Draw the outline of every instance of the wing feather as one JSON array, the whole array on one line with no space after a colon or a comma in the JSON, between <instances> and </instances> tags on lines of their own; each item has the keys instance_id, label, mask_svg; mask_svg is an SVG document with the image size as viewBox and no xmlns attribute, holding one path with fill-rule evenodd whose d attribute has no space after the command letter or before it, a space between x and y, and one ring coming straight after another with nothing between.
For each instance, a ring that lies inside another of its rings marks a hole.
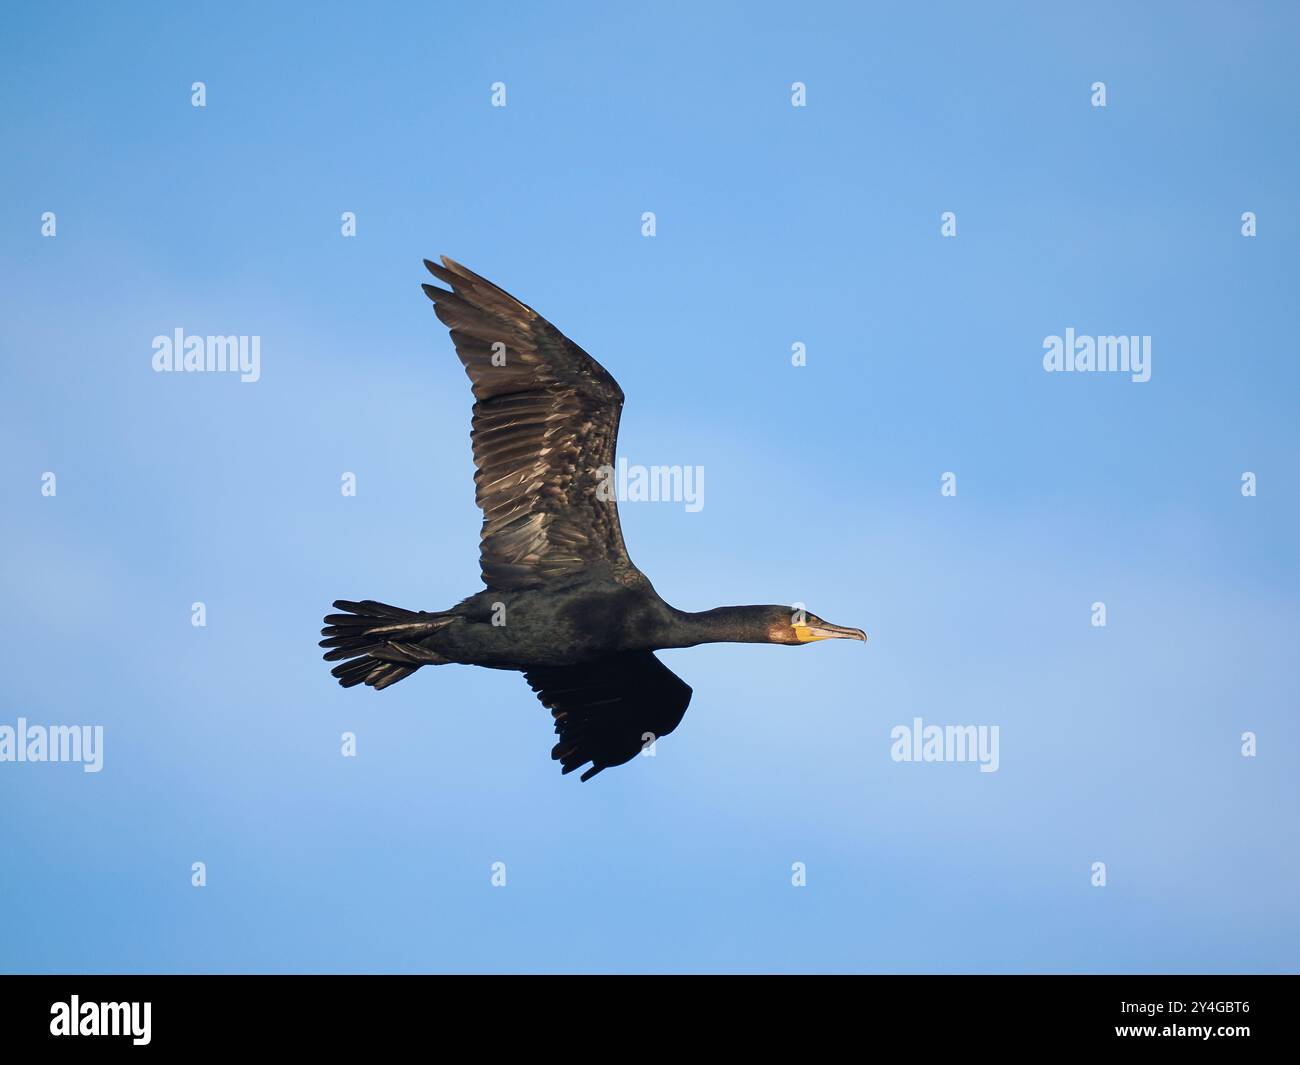
<instances>
[{"instance_id":1,"label":"wing feather","mask_svg":"<svg viewBox=\"0 0 1300 1065\"><path fill-rule=\"evenodd\" d=\"M628 762L648 744L672 732L682 720L693 691L650 651L620 652L595 661L571 666L537 668L526 672L524 676L543 704L551 709L558 738L551 757L560 762L565 775L591 762L581 778L584 782L604 769Z\"/></svg>"},{"instance_id":2,"label":"wing feather","mask_svg":"<svg viewBox=\"0 0 1300 1065\"><path fill-rule=\"evenodd\" d=\"M596 361L532 309L460 264L444 257L441 265L425 260L429 272L450 288L422 285L441 321L449 327L452 342L467 372L475 399L472 422L476 499L484 515L480 539L482 577L488 587L502 590L535 587L602 559L631 566L622 537L615 500L600 498L601 470L613 466L623 394L616 381Z\"/></svg>"}]
</instances>

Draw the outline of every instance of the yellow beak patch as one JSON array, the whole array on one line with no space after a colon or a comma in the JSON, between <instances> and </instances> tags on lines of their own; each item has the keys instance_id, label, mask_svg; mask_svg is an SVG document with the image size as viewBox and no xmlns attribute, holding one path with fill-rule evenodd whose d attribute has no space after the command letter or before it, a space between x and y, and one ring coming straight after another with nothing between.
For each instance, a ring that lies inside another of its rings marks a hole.
<instances>
[{"instance_id":1,"label":"yellow beak patch","mask_svg":"<svg viewBox=\"0 0 1300 1065\"><path fill-rule=\"evenodd\" d=\"M810 626L797 624L792 626L795 635L800 643L813 642L828 638L826 635L814 634Z\"/></svg>"}]
</instances>

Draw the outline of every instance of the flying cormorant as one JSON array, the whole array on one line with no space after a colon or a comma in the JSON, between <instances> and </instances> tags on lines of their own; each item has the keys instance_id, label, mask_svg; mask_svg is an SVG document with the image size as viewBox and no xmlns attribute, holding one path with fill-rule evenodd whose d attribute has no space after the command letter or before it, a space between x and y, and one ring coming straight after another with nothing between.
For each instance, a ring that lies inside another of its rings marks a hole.
<instances>
[{"instance_id":1,"label":"flying cormorant","mask_svg":"<svg viewBox=\"0 0 1300 1065\"><path fill-rule=\"evenodd\" d=\"M590 762L581 780L633 758L647 743L673 731L683 717L693 691L654 656L653 650L723 642L799 645L829 638L867 639L862 630L828 624L817 616L785 606L731 606L691 614L669 606L629 559L621 533L616 500L601 490L602 472L612 467L624 394L609 372L536 312L469 269L443 256L441 266L426 260L428 272L451 289L422 285L469 375L474 396L472 438L477 502L483 513L480 563L485 589L444 612L409 611L372 601L336 601L323 630L326 661L341 661L331 672L345 688L362 683L382 690L427 665L459 663L520 671L551 713L559 739L551 752L566 774Z\"/></svg>"}]
</instances>

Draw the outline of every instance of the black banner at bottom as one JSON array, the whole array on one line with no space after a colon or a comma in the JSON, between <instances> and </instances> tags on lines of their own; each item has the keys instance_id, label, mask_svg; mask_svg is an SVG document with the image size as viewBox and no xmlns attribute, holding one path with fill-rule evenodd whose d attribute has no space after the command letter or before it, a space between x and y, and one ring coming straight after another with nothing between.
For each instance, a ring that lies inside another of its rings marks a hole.
<instances>
[{"instance_id":1,"label":"black banner at bottom","mask_svg":"<svg viewBox=\"0 0 1300 1065\"><path fill-rule=\"evenodd\" d=\"M1295 976L1110 976L588 977L60 975L0 977L0 1047L44 1052L67 1047L94 1053L112 1044L137 1052L191 1050L401 1048L416 1040L466 1040L487 1050L518 1039L541 1053L573 1049L614 1048L647 1040L665 1053L703 1027L713 1038L822 1040L844 1034L860 1047L898 1043L920 1047L1066 1049L1134 1044L1136 1049L1183 1052L1198 1045L1236 1056L1252 1050L1287 1051L1295 1042Z\"/></svg>"}]
</instances>

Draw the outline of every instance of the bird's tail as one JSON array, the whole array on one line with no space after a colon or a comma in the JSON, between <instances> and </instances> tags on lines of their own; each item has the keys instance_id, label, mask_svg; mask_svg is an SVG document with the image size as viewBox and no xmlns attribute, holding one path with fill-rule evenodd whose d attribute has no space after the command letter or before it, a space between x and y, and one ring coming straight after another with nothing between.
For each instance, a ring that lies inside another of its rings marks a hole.
<instances>
[{"instance_id":1,"label":"bird's tail","mask_svg":"<svg viewBox=\"0 0 1300 1065\"><path fill-rule=\"evenodd\" d=\"M328 649L323 657L327 661L342 661L330 671L344 688L363 683L380 690L400 681L424 665L447 663L448 659L422 645L422 640L458 619L454 614L410 611L369 600L358 602L338 600L332 606L347 613L326 615L320 646Z\"/></svg>"}]
</instances>

